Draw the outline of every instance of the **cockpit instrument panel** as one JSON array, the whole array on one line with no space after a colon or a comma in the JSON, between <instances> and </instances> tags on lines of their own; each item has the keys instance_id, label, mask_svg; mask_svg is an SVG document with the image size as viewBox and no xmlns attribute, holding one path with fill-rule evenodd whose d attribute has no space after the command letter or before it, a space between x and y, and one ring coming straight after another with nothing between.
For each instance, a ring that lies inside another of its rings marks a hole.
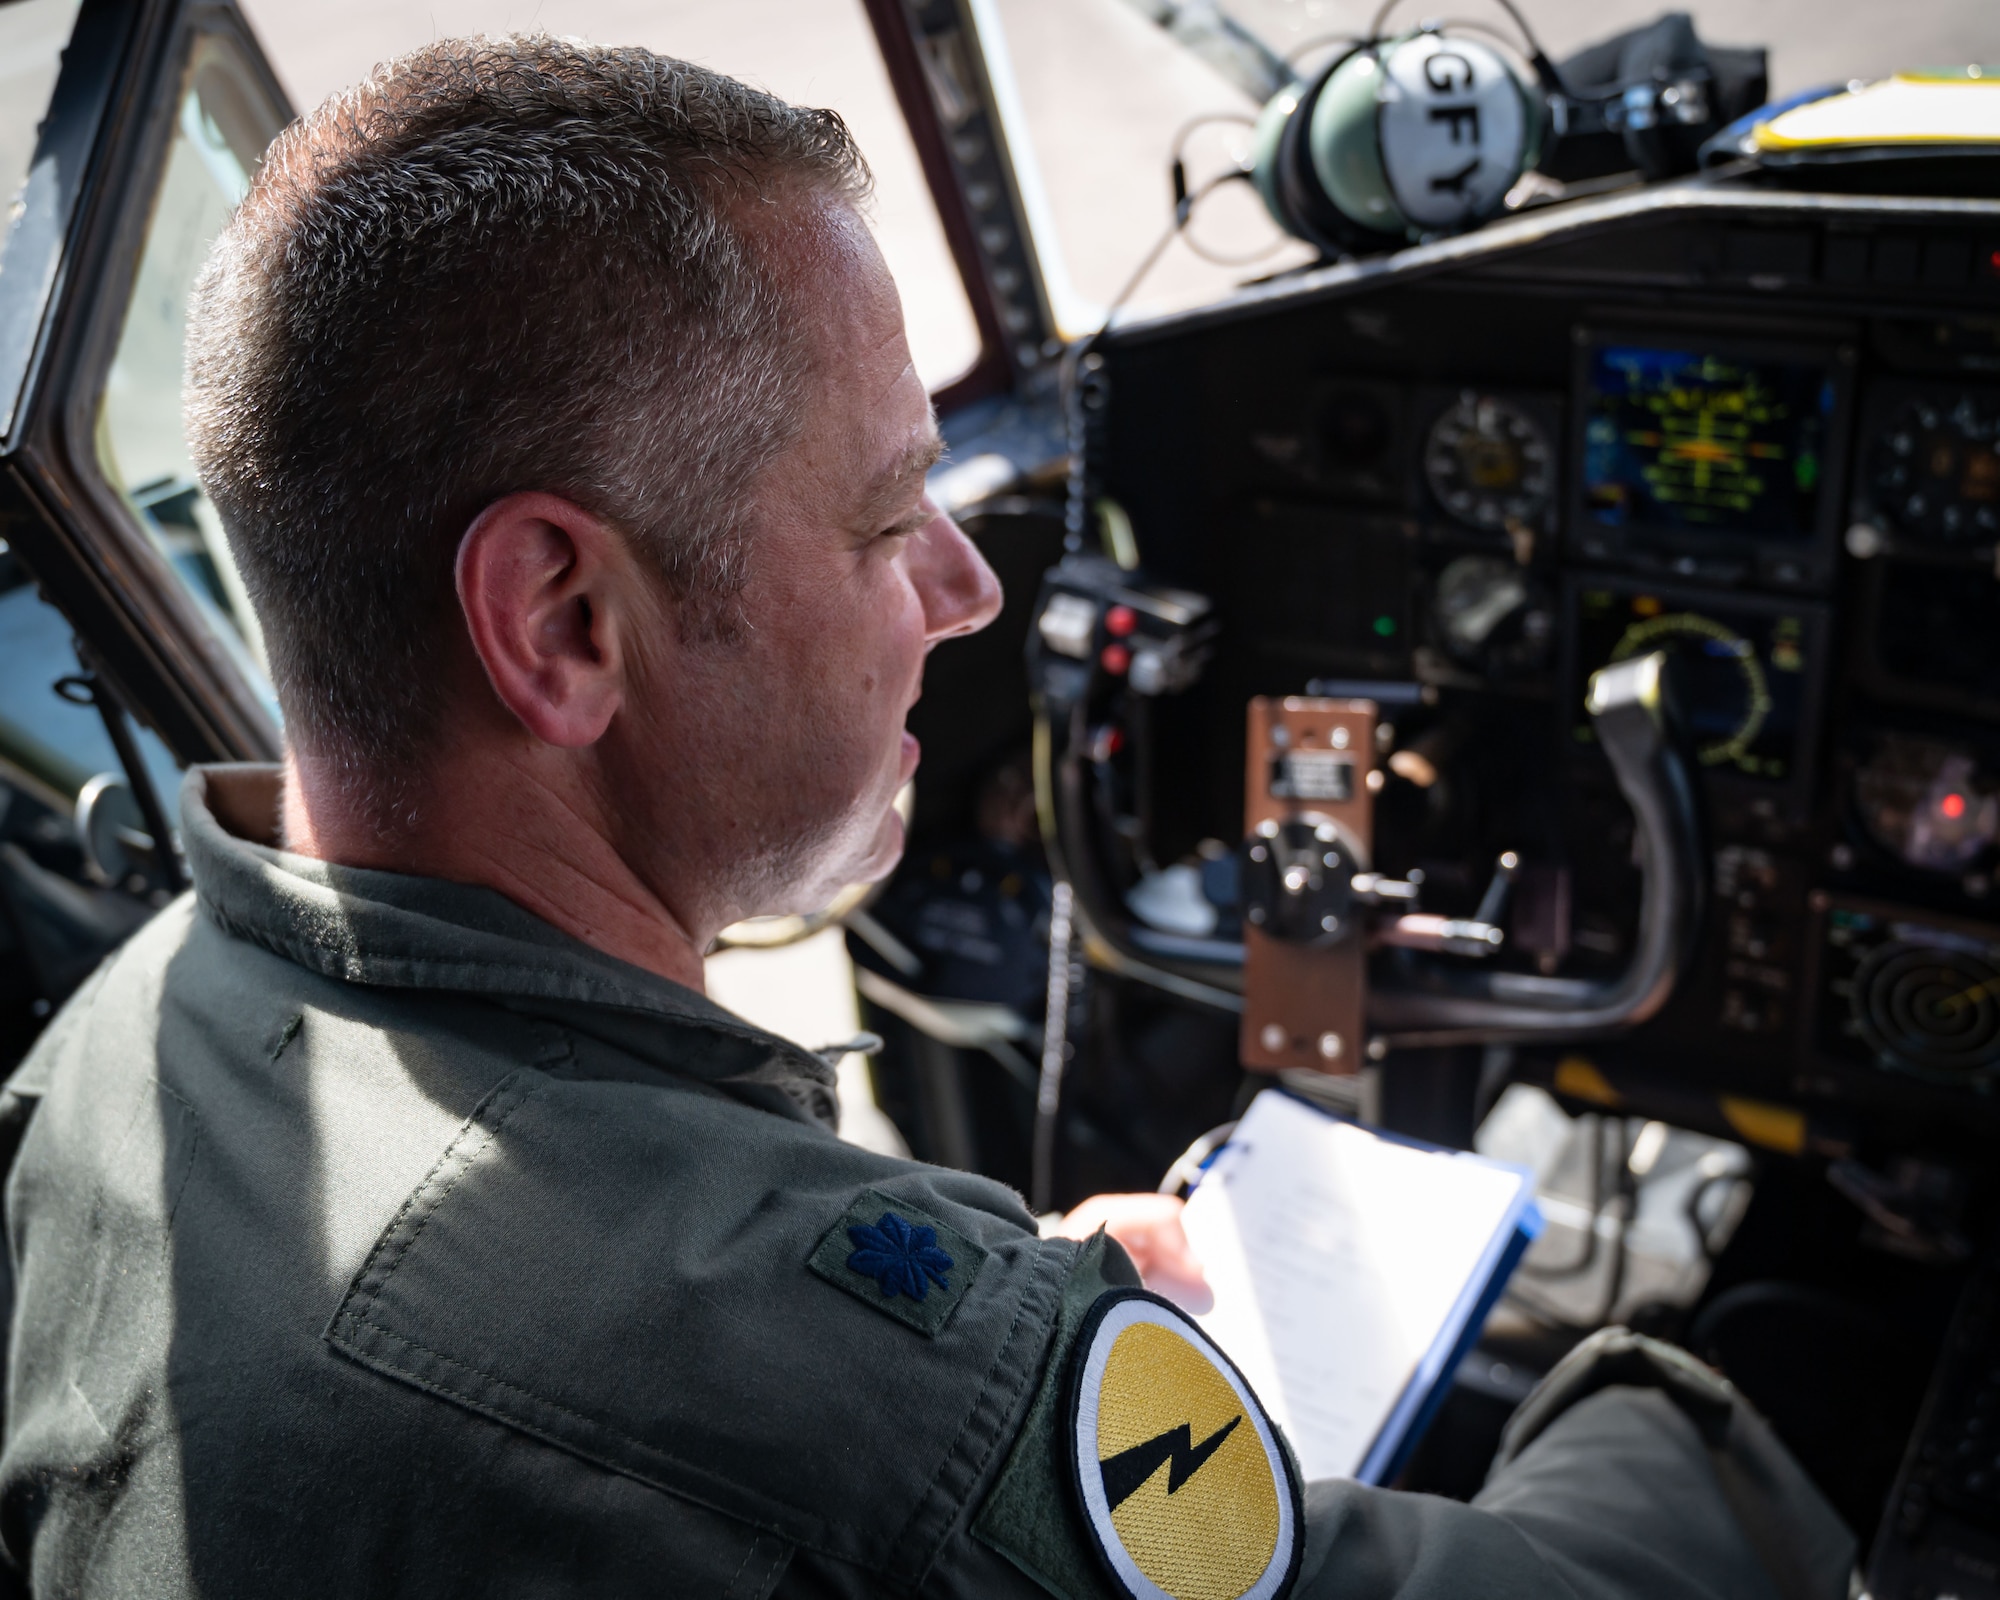
<instances>
[{"instance_id":1,"label":"cockpit instrument panel","mask_svg":"<svg viewBox=\"0 0 2000 1600\"><path fill-rule=\"evenodd\" d=\"M1854 497L1854 519L1891 549L1987 552L2000 540L2000 388L1896 382L1879 385L1871 394ZM1879 553L1864 534L1864 556Z\"/></svg>"},{"instance_id":2,"label":"cockpit instrument panel","mask_svg":"<svg viewBox=\"0 0 2000 1600\"><path fill-rule=\"evenodd\" d=\"M1549 592L1536 572L1509 558L1480 554L1458 556L1443 568L1435 583L1432 600L1432 625L1439 644L1457 664L1495 679L1510 679L1543 668L1556 636L1556 620Z\"/></svg>"},{"instance_id":3,"label":"cockpit instrument panel","mask_svg":"<svg viewBox=\"0 0 2000 1600\"><path fill-rule=\"evenodd\" d=\"M1871 840L1904 865L1928 872L1963 873L1980 862L2000 839L2000 778L1985 770L1978 752L1959 742L1898 732L1882 735L1854 773L1854 802L1858 818Z\"/></svg>"},{"instance_id":4,"label":"cockpit instrument panel","mask_svg":"<svg viewBox=\"0 0 2000 1600\"><path fill-rule=\"evenodd\" d=\"M1829 576L1838 506L1829 479L1830 457L1844 425L1851 351L1804 346L1736 345L1597 332L1582 333L1575 405L1577 437L1572 541L1586 558L1723 582L1756 580L1782 587L1816 587Z\"/></svg>"},{"instance_id":5,"label":"cockpit instrument panel","mask_svg":"<svg viewBox=\"0 0 2000 1600\"><path fill-rule=\"evenodd\" d=\"M1476 530L1530 537L1546 523L1556 492L1556 450L1546 423L1518 400L1466 389L1432 421L1424 443L1423 470L1426 484L1437 504L1456 522Z\"/></svg>"},{"instance_id":6,"label":"cockpit instrument panel","mask_svg":"<svg viewBox=\"0 0 2000 1600\"><path fill-rule=\"evenodd\" d=\"M1156 773L1233 772L1249 699L1311 693L1402 697L1383 716L1376 870L1423 875L1427 912L1472 917L1504 855L1521 862L1498 972L1566 983L1602 982L1642 946L1645 869L1633 843L1637 817L1585 703L1594 670L1665 651L1706 835L1703 910L1671 998L1642 1024L1592 1042L1588 1055L1617 1087L1669 1115L1689 1090L1882 1106L1955 1135L2000 1136L2000 277L1931 280L1953 261L1983 262L2000 222L1843 215L1845 201L1814 194L1811 206L1618 220L1559 242L1528 234L1476 261L1425 257L1272 281L1230 306L1118 328L1100 342L1110 403L1085 429L1086 489L1130 515L1150 577L1214 596L1220 627L1211 676L1179 705L1148 707ZM1197 785L1159 780L1136 831L1159 861L1241 834L1240 791L1220 776ZM1372 972L1384 989L1408 976L1403 955L1378 951ZM1516 1057L1554 1073L1563 1047L1532 1040Z\"/></svg>"},{"instance_id":7,"label":"cockpit instrument panel","mask_svg":"<svg viewBox=\"0 0 2000 1600\"><path fill-rule=\"evenodd\" d=\"M1830 899L1821 907L1815 1038L1822 1057L1955 1088L1989 1094L2000 1077L2000 944L1992 928L1921 916L1889 906Z\"/></svg>"},{"instance_id":8,"label":"cockpit instrument panel","mask_svg":"<svg viewBox=\"0 0 2000 1600\"><path fill-rule=\"evenodd\" d=\"M1825 628L1821 610L1799 603L1642 589L1585 581L1573 585L1571 611L1575 655L1573 728L1579 743L1591 738L1581 687L1598 667L1664 649L1678 661L1678 683L1700 763L1712 773L1769 788L1791 787L1808 774L1808 738Z\"/></svg>"},{"instance_id":9,"label":"cockpit instrument panel","mask_svg":"<svg viewBox=\"0 0 2000 1600\"><path fill-rule=\"evenodd\" d=\"M2000 714L2000 592L1991 546L1984 562L1900 556L1868 561L1863 572L1861 678L1871 689L1889 699L1992 717Z\"/></svg>"}]
</instances>

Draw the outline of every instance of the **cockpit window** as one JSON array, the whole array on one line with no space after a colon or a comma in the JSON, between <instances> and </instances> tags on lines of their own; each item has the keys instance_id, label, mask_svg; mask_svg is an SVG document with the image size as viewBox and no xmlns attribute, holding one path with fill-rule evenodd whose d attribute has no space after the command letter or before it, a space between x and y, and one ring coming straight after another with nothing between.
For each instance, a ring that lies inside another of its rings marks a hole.
<instances>
[{"instance_id":1,"label":"cockpit window","mask_svg":"<svg viewBox=\"0 0 2000 1600\"><path fill-rule=\"evenodd\" d=\"M40 595L17 556L0 541L0 672L7 690L0 698L0 837L6 836L7 811L13 797L29 793L59 812L95 774L118 773L122 764L96 708L57 690L58 683L82 672L68 621ZM172 799L180 777L172 757L151 730L135 724L135 734L157 791Z\"/></svg>"},{"instance_id":2,"label":"cockpit window","mask_svg":"<svg viewBox=\"0 0 2000 1600\"><path fill-rule=\"evenodd\" d=\"M219 517L197 482L182 428L183 350L189 294L211 244L242 197L265 143L269 123L244 62L224 37L198 37L185 73L153 213L98 412L97 449L102 468L224 645L261 688L267 680L261 633L225 538Z\"/></svg>"},{"instance_id":3,"label":"cockpit window","mask_svg":"<svg viewBox=\"0 0 2000 1600\"><path fill-rule=\"evenodd\" d=\"M874 173L870 221L902 295L914 363L927 388L938 391L969 371L981 351L970 301L952 259L940 217L861 0L762 0L756 4L692 0L651 0L639 6L570 0L524 5L492 0L454 0L449 6L367 6L352 13L288 0L245 0L244 9L282 82L301 111L365 76L374 64L446 36L536 29L611 45L637 45L739 77L795 104L832 108L848 122Z\"/></svg>"},{"instance_id":4,"label":"cockpit window","mask_svg":"<svg viewBox=\"0 0 2000 1600\"><path fill-rule=\"evenodd\" d=\"M1179 154L1191 193L1224 178L1195 208L1186 230L1151 264L1119 315L1167 312L1217 300L1241 283L1310 262L1313 253L1275 228L1250 184L1226 177L1250 158L1254 117L1289 76L1307 80L1381 21L1388 31L1414 29L1440 13L1416 0L1385 7L1380 0L978 0L989 67L1009 84L996 86L1058 320L1071 336L1094 330L1171 223L1171 165ZM1989 58L1994 40L1986 11L1970 4L1845 10L1832 27L1814 9L1711 8L1715 43L1769 47L1773 97L1930 63ZM1555 62L1674 9L1663 0L1603 0L1584 6L1522 0L1519 9ZM1471 30L1520 55L1521 35L1500 6L1484 1L1451 12L1451 27Z\"/></svg>"},{"instance_id":5,"label":"cockpit window","mask_svg":"<svg viewBox=\"0 0 2000 1600\"><path fill-rule=\"evenodd\" d=\"M63 49L70 36L81 0L21 0L0 8L0 195L4 195L4 211L0 211L0 237L11 233L23 210L23 199L41 126L54 92Z\"/></svg>"},{"instance_id":6,"label":"cockpit window","mask_svg":"<svg viewBox=\"0 0 2000 1600\"><path fill-rule=\"evenodd\" d=\"M56 116L57 87L65 50L81 7L80 0L16 0L0 6L0 436L11 430L18 388L31 355L69 212L77 191L82 154L88 147L95 108L72 97L66 118Z\"/></svg>"},{"instance_id":7,"label":"cockpit window","mask_svg":"<svg viewBox=\"0 0 2000 1600\"><path fill-rule=\"evenodd\" d=\"M1010 74L1015 93L1009 135L1023 187L1040 191L1042 223L1054 237L1036 237L1057 317L1070 336L1094 330L1172 220L1170 167L1178 144L1192 191L1247 163L1259 102L1241 73L1226 74L1220 52L1199 49L1149 18L1164 8L1130 0L995 0L986 47L991 71ZM1305 263L1313 253L1277 230L1248 183L1227 180L1199 201L1184 234L1152 265L1120 314L1168 311L1215 300L1247 279Z\"/></svg>"}]
</instances>

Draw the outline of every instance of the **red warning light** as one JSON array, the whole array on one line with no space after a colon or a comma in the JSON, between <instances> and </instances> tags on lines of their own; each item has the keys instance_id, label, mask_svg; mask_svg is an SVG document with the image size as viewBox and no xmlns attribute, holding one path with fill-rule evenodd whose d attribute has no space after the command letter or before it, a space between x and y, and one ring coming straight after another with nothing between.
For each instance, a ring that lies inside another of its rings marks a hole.
<instances>
[{"instance_id":1,"label":"red warning light","mask_svg":"<svg viewBox=\"0 0 2000 1600\"><path fill-rule=\"evenodd\" d=\"M1959 820L1966 812L1966 801L1964 796L1956 792L1946 793L1939 803L1939 810L1944 817L1950 820Z\"/></svg>"},{"instance_id":2,"label":"red warning light","mask_svg":"<svg viewBox=\"0 0 2000 1600\"><path fill-rule=\"evenodd\" d=\"M1105 621L1106 631L1115 638L1123 638L1133 634L1137 625L1137 616L1133 608L1125 605L1114 605L1107 611Z\"/></svg>"},{"instance_id":3,"label":"red warning light","mask_svg":"<svg viewBox=\"0 0 2000 1600\"><path fill-rule=\"evenodd\" d=\"M1125 646L1114 643L1106 646L1100 654L1100 663L1106 672L1115 676L1125 673L1130 663L1130 652Z\"/></svg>"}]
</instances>

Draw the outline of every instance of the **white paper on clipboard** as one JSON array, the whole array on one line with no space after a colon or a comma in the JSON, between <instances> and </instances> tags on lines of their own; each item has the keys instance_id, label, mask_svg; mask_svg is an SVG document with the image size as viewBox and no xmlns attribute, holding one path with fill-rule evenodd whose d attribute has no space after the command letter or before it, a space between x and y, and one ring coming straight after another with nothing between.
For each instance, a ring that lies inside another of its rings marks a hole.
<instances>
[{"instance_id":1,"label":"white paper on clipboard","mask_svg":"<svg viewBox=\"0 0 2000 1600\"><path fill-rule=\"evenodd\" d=\"M1214 1297L1196 1318L1236 1364L1290 1438L1307 1478L1375 1478L1436 1384L1519 1231L1538 1226L1529 1173L1473 1156L1402 1142L1321 1112L1284 1093L1259 1094L1188 1200L1184 1224Z\"/></svg>"}]
</instances>

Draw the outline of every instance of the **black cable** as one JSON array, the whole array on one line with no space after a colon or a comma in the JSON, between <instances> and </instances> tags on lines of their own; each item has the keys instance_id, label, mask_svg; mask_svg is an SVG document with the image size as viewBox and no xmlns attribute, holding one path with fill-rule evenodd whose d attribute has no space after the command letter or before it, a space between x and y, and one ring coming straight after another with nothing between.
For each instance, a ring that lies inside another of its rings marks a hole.
<instances>
[{"instance_id":1,"label":"black cable","mask_svg":"<svg viewBox=\"0 0 2000 1600\"><path fill-rule=\"evenodd\" d=\"M1295 64L1299 58L1313 50L1329 45L1357 46L1367 42L1354 35L1340 34L1336 35L1322 35L1307 39L1293 46L1282 58L1288 66Z\"/></svg>"},{"instance_id":2,"label":"black cable","mask_svg":"<svg viewBox=\"0 0 2000 1600\"><path fill-rule=\"evenodd\" d=\"M1519 42L1501 29L1490 24L1471 19L1448 19L1436 24L1442 29L1446 28L1481 34L1502 44L1511 50L1519 48Z\"/></svg>"},{"instance_id":3,"label":"black cable","mask_svg":"<svg viewBox=\"0 0 2000 1600\"><path fill-rule=\"evenodd\" d=\"M1185 235L1185 243L1192 253L1211 264L1230 269L1251 266L1269 259L1278 254L1295 241L1281 232L1267 245L1252 253L1232 256L1223 255L1202 244L1191 228Z\"/></svg>"},{"instance_id":4,"label":"black cable","mask_svg":"<svg viewBox=\"0 0 2000 1600\"><path fill-rule=\"evenodd\" d=\"M1222 173L1191 192L1185 190L1185 172L1182 168L1175 184L1176 197L1173 222L1149 250L1108 306L1103 321L1096 333L1085 337L1080 343L1089 344L1110 328L1116 315L1179 234L1185 230L1196 206L1210 194L1226 183L1248 181L1250 174L1239 169Z\"/></svg>"},{"instance_id":5,"label":"black cable","mask_svg":"<svg viewBox=\"0 0 2000 1600\"><path fill-rule=\"evenodd\" d=\"M1527 47L1526 53L1531 60L1539 62L1547 59L1542 46L1522 14L1511 0L1494 0L1508 15L1518 29ZM1383 0L1369 26L1370 40L1380 40L1383 36L1383 25L1401 0Z\"/></svg>"},{"instance_id":6,"label":"black cable","mask_svg":"<svg viewBox=\"0 0 2000 1600\"><path fill-rule=\"evenodd\" d=\"M1225 182L1246 181L1249 175L1238 170L1222 174L1190 193L1186 190L1185 170L1177 157L1173 165L1175 197L1173 222L1148 251L1108 305L1099 328L1075 340L1065 352L1059 370L1070 465L1066 494L1065 524L1067 548L1081 550L1089 509L1084 503L1085 405L1081 376L1098 339L1112 326L1115 316L1178 235L1184 231L1196 205Z\"/></svg>"},{"instance_id":7,"label":"black cable","mask_svg":"<svg viewBox=\"0 0 2000 1600\"><path fill-rule=\"evenodd\" d=\"M1084 975L1079 941L1074 938L1072 885L1059 879L1054 887L1051 911L1049 962L1045 1002L1043 1051L1037 1083L1031 1155L1030 1207L1040 1216L1053 1207L1056 1149L1060 1115L1062 1081L1071 1051L1069 1030Z\"/></svg>"},{"instance_id":8,"label":"black cable","mask_svg":"<svg viewBox=\"0 0 2000 1600\"><path fill-rule=\"evenodd\" d=\"M1281 237L1270 245L1252 254L1237 256L1224 256L1197 242L1191 233L1186 241L1191 252L1203 260L1220 267L1231 269L1250 266L1269 259L1281 252L1291 240Z\"/></svg>"},{"instance_id":9,"label":"black cable","mask_svg":"<svg viewBox=\"0 0 2000 1600\"><path fill-rule=\"evenodd\" d=\"M1706 1174L1692 1188L1684 1206L1684 1211L1704 1259L1713 1262L1721 1252L1712 1240L1709 1228L1702 1218L1700 1208L1708 1193L1720 1185L1737 1181L1741 1175L1732 1170Z\"/></svg>"},{"instance_id":10,"label":"black cable","mask_svg":"<svg viewBox=\"0 0 2000 1600\"><path fill-rule=\"evenodd\" d=\"M1191 118L1177 131L1172 142L1170 168L1178 226L1176 231L1184 232L1190 252L1211 264L1226 268L1248 267L1267 259L1281 251L1289 241L1282 233L1266 246L1245 255L1224 255L1202 244L1189 226L1195 204L1224 183L1249 180L1250 172L1240 169L1221 174L1192 195L1187 190L1184 154L1188 137L1202 126L1225 124L1255 128L1259 118L1243 112L1213 112Z\"/></svg>"},{"instance_id":11,"label":"black cable","mask_svg":"<svg viewBox=\"0 0 2000 1600\"><path fill-rule=\"evenodd\" d=\"M1176 132L1170 146L1170 159L1177 164L1183 155L1188 137L1200 127L1224 123L1255 128L1259 120L1257 116L1246 112L1225 111L1205 113L1189 119Z\"/></svg>"},{"instance_id":12,"label":"black cable","mask_svg":"<svg viewBox=\"0 0 2000 1600\"><path fill-rule=\"evenodd\" d=\"M1631 1169L1631 1152L1634 1146L1630 1131L1630 1119L1621 1118L1619 1143L1621 1155L1617 1188L1621 1203L1612 1245L1611 1268L1604 1297L1595 1316L1587 1322L1592 1329L1607 1324L1615 1313L1623 1293L1629 1265L1629 1233L1636 1216L1638 1183L1637 1176Z\"/></svg>"}]
</instances>

